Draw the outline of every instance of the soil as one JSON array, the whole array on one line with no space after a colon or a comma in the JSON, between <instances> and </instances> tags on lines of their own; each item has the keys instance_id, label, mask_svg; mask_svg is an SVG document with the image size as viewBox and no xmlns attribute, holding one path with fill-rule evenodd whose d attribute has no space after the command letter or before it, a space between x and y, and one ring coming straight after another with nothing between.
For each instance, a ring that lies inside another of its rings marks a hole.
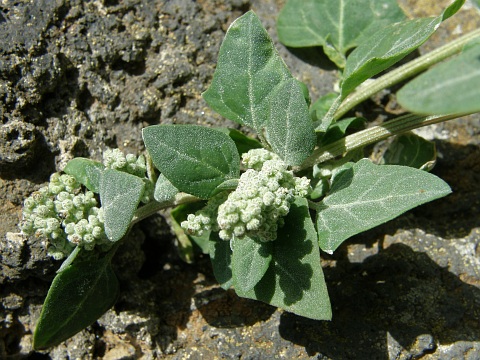
<instances>
[{"instance_id":1,"label":"soil","mask_svg":"<svg viewBox=\"0 0 480 360\"><path fill-rule=\"evenodd\" d=\"M38 239L21 237L17 230L23 198L46 183L51 173L62 169L68 160L80 155L98 160L106 146L137 154L144 150L140 130L147 125L171 123L236 126L210 110L200 96L211 81L220 44L230 23L250 8L257 12L295 77L307 84L313 100L332 90L339 74L319 49L300 50L288 49L278 43L274 23L284 1L212 0L93 0L48 0L26 1L3 0L0 5L0 141L0 359L297 359L480 359L480 139L480 116L471 116L424 130L436 144L439 158L433 172L451 184L454 194L420 207L388 223L347 240L333 255L321 254L333 308L332 322L308 320L256 301L238 298L232 290L222 290L214 279L209 259L199 254L192 265L182 261L178 255L175 240L162 213L137 224L115 259L115 270L121 283L121 295L114 307L91 326L60 345L42 352L32 350L32 334L44 299L59 263L49 258ZM469 1L459 14L445 22L431 40L420 49L420 54L478 26L480 15ZM409 17L438 14L448 1L399 0ZM397 111L393 96L385 91L357 111L388 117Z\"/></svg>"}]
</instances>

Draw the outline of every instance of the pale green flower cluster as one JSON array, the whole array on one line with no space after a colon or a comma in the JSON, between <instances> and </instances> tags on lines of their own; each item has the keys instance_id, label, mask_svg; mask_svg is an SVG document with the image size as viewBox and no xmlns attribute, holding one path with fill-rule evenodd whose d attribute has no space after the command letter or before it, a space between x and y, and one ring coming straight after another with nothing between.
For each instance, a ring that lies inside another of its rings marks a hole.
<instances>
[{"instance_id":1,"label":"pale green flower cluster","mask_svg":"<svg viewBox=\"0 0 480 360\"><path fill-rule=\"evenodd\" d=\"M276 154L272 152L266 150L262 148L257 149L252 149L246 153L242 154L242 162L248 169L252 169L258 171L262 169L264 163L269 160L281 160L281 158Z\"/></svg>"},{"instance_id":2,"label":"pale green flower cluster","mask_svg":"<svg viewBox=\"0 0 480 360\"><path fill-rule=\"evenodd\" d=\"M201 236L206 231L218 231L218 224L216 220L219 206L224 202L225 202L228 196L228 192L222 192L210 198L205 207L198 211L194 214L189 214L186 220L181 223L181 227L190 235Z\"/></svg>"},{"instance_id":3,"label":"pale green flower cluster","mask_svg":"<svg viewBox=\"0 0 480 360\"><path fill-rule=\"evenodd\" d=\"M87 250L93 250L96 246L101 250L108 250L112 245L105 234L103 209L99 206L93 192L89 191L83 192L81 186L74 177L66 174L55 173L51 176L49 184L35 192L24 201L23 214L23 220L20 226L23 233L27 235L32 235L45 240L48 253L57 259L61 259L70 254L76 246L80 246ZM139 177L144 180L146 185L142 201L147 202L153 199L154 185L146 176L146 162L143 156L136 157L133 153L125 155L118 149L107 149L103 155L103 164L108 168L126 172Z\"/></svg>"},{"instance_id":4,"label":"pale green flower cluster","mask_svg":"<svg viewBox=\"0 0 480 360\"><path fill-rule=\"evenodd\" d=\"M111 245L104 231L103 210L99 207L92 191L81 193L81 186L71 175L55 173L51 176L49 184L35 192L24 201L23 214L23 221L21 225L22 232L27 235L32 235L47 240L46 244L48 253L56 259L61 259L69 255L76 245L82 246L89 251L97 245L107 248Z\"/></svg>"},{"instance_id":5,"label":"pale green flower cluster","mask_svg":"<svg viewBox=\"0 0 480 360\"><path fill-rule=\"evenodd\" d=\"M276 155L263 149L256 149L250 151L242 156L244 165L249 169L241 175L236 190L230 193L226 200L217 205L217 200L195 214L191 214L181 226L191 234L200 234L205 230L219 231L219 237L224 240L230 240L247 236L254 238L260 241L272 241L276 239L278 228L284 225L284 218L288 213L295 196L306 197L310 190L310 181L306 178L295 177L293 173L281 159Z\"/></svg>"},{"instance_id":6,"label":"pale green flower cluster","mask_svg":"<svg viewBox=\"0 0 480 360\"><path fill-rule=\"evenodd\" d=\"M117 149L106 149L103 154L103 163L107 169L108 168L126 172L139 177L145 177L146 168L146 164L145 159L142 155L137 158L134 154L129 154L125 155L121 150Z\"/></svg>"}]
</instances>

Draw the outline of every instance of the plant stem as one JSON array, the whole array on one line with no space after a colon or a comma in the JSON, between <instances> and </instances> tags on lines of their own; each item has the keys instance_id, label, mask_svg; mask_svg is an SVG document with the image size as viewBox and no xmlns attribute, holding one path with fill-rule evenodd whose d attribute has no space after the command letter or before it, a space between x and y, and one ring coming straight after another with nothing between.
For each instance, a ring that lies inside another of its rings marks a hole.
<instances>
[{"instance_id":1,"label":"plant stem","mask_svg":"<svg viewBox=\"0 0 480 360\"><path fill-rule=\"evenodd\" d=\"M137 209L137 210L131 222L130 227L136 223L148 217L165 208L172 207L183 204L188 203L200 201L201 199L189 194L183 193L178 193L172 201L160 203L160 202L153 201Z\"/></svg>"},{"instance_id":2,"label":"plant stem","mask_svg":"<svg viewBox=\"0 0 480 360\"><path fill-rule=\"evenodd\" d=\"M379 126L375 126L355 133L325 146L317 149L298 167L292 170L297 171L306 169L316 164L324 162L345 154L350 151L361 148L365 146L385 139L391 136L396 135L421 127L457 118L465 115L425 116L409 114L389 121Z\"/></svg>"},{"instance_id":3,"label":"plant stem","mask_svg":"<svg viewBox=\"0 0 480 360\"><path fill-rule=\"evenodd\" d=\"M396 69L391 71L375 80L367 85L361 86L353 93L346 97L333 116L333 120L338 120L349 111L357 105L369 98L378 92L413 76L427 69L431 66L447 58L460 52L465 44L476 38L480 37L480 29L477 29L422 56L403 65Z\"/></svg>"}]
</instances>

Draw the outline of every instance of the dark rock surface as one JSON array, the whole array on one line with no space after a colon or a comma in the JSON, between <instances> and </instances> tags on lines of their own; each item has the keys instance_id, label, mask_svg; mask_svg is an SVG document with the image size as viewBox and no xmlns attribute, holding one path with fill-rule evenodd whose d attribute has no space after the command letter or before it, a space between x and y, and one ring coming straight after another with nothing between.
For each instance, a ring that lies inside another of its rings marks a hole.
<instances>
[{"instance_id":1,"label":"dark rock surface","mask_svg":"<svg viewBox=\"0 0 480 360\"><path fill-rule=\"evenodd\" d=\"M255 301L238 298L234 292L220 289L213 278L209 260L201 256L191 265L183 263L176 254L175 241L162 214L142 222L134 230L114 261L121 284L121 296L115 306L93 325L57 347L38 353L31 349L32 334L46 292L59 264L48 258L40 242L16 234L23 199L46 182L51 172L62 169L68 160L78 155L99 159L104 147L118 147L126 152L142 152L141 128L156 123L185 123L234 125L210 111L200 96L211 80L220 43L231 21L253 7L275 40L274 21L283 1L102 0L54 0L20 1L6 0L0 3L0 200L0 359L211 359L215 358L272 359L480 359L480 121L478 116L445 124L430 130L441 155L434 172L448 182L455 192L448 197L421 207L389 223L349 240L332 256L324 255L324 270L334 310L333 322L307 320ZM295 76L308 85L313 99L332 90L337 75L331 64L316 49L309 51L289 50L279 44L278 49ZM445 24L422 51L478 26L480 15L469 6ZM401 0L401 4L412 17L438 14L448 1Z\"/></svg>"}]
</instances>

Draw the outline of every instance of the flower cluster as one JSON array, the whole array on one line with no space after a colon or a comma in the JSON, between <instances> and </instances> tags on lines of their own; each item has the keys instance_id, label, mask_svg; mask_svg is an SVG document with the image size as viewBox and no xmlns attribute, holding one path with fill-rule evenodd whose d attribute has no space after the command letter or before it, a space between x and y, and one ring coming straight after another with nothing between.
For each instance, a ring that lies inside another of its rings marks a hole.
<instances>
[{"instance_id":1,"label":"flower cluster","mask_svg":"<svg viewBox=\"0 0 480 360\"><path fill-rule=\"evenodd\" d=\"M48 240L47 249L49 254L58 259L68 256L75 246L79 245L90 251L97 245L107 248L111 245L104 232L103 217L103 210L97 207L97 202L91 190L81 194L81 186L71 175L55 173L51 176L49 184L35 192L25 200L23 210L23 221L21 225L22 232L27 235L31 235Z\"/></svg>"},{"instance_id":2,"label":"flower cluster","mask_svg":"<svg viewBox=\"0 0 480 360\"><path fill-rule=\"evenodd\" d=\"M234 237L239 238L249 236L260 241L271 241L277 239L277 229L283 225L283 217L287 215L295 196L306 197L310 190L310 183L308 179L295 177L292 171L288 169L286 164L276 155L263 149L256 149L250 151L242 156L243 162L248 169L241 176L236 190L230 193L226 199L220 202L216 199L194 215L192 214L180 225L190 233L198 235L205 230L219 231L219 237L224 240L230 240Z\"/></svg>"},{"instance_id":3,"label":"flower cluster","mask_svg":"<svg viewBox=\"0 0 480 360\"><path fill-rule=\"evenodd\" d=\"M189 214L186 220L181 223L181 227L191 235L201 236L206 231L218 231L218 224L216 220L219 206L226 200L228 196L228 192L224 191L214 196L208 201L206 206L194 214Z\"/></svg>"},{"instance_id":4,"label":"flower cluster","mask_svg":"<svg viewBox=\"0 0 480 360\"><path fill-rule=\"evenodd\" d=\"M138 158L133 154L129 154L125 155L121 150L117 149L106 149L103 154L103 163L107 169L108 168L126 172L131 174L142 178L145 177L146 168L146 164L144 156L139 156Z\"/></svg>"}]
</instances>

